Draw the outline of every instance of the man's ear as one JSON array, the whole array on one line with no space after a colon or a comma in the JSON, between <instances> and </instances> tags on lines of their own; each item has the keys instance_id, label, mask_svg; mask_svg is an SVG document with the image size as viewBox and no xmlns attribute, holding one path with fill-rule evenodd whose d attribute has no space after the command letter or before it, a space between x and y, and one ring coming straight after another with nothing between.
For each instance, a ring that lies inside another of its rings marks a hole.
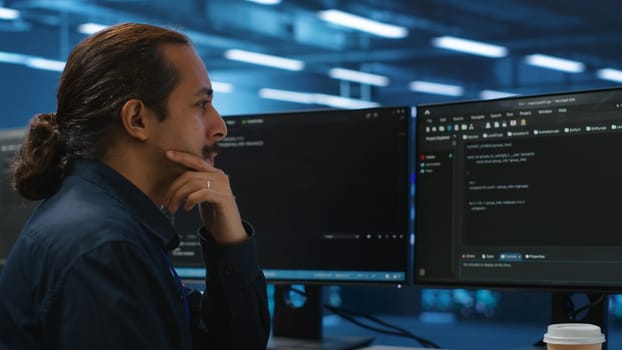
<instances>
[{"instance_id":1,"label":"man's ear","mask_svg":"<svg viewBox=\"0 0 622 350\"><path fill-rule=\"evenodd\" d=\"M148 110L142 101L138 99L129 99L122 107L120 113L121 122L127 134L131 137L141 141L147 140L149 136L149 124L152 120Z\"/></svg>"}]
</instances>

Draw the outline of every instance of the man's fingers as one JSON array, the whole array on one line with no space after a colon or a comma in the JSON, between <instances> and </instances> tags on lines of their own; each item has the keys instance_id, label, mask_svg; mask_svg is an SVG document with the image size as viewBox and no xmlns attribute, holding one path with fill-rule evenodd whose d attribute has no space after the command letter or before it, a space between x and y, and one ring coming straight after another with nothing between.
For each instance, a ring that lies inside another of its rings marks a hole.
<instances>
[{"instance_id":1,"label":"man's fingers","mask_svg":"<svg viewBox=\"0 0 622 350\"><path fill-rule=\"evenodd\" d=\"M189 153L170 150L165 152L165 154L168 159L174 162L184 166L190 169L201 171L209 171L214 169L212 166L200 157Z\"/></svg>"},{"instance_id":2,"label":"man's fingers","mask_svg":"<svg viewBox=\"0 0 622 350\"><path fill-rule=\"evenodd\" d=\"M194 192L199 191L203 189L207 189L207 186L205 178L206 175L201 175L201 173L191 172L187 172L173 182L168 189L165 199L165 205L172 211L176 211L182 202L186 201L188 196Z\"/></svg>"}]
</instances>

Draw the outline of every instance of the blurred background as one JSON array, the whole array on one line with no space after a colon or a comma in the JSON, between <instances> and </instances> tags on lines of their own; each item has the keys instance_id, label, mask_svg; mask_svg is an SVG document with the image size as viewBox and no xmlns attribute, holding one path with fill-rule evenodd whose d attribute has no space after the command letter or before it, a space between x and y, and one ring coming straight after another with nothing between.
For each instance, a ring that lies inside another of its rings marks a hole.
<instances>
[{"instance_id":1,"label":"blurred background","mask_svg":"<svg viewBox=\"0 0 622 350\"><path fill-rule=\"evenodd\" d=\"M489 98L618 86L622 80L622 27L619 23L622 3L614 0L585 1L523 0L252 0L0 0L0 129L23 129L35 113L55 111L55 90L66 59L72 47L88 35L109 25L122 22L142 22L172 27L190 36L207 67L215 90L214 104L223 116L229 115L326 108L361 108L375 106L406 105ZM330 302L365 312L414 316L423 322L454 324L462 322L497 322L534 323L543 331L548 318L548 294L479 290L361 287L342 286L328 289ZM610 305L611 327L615 329L622 318L622 302L612 295Z\"/></svg>"},{"instance_id":2,"label":"blurred background","mask_svg":"<svg viewBox=\"0 0 622 350\"><path fill-rule=\"evenodd\" d=\"M314 0L52 0L0 0L0 97L3 103L2 127L22 126L36 112L54 110L56 84L68 53L74 45L89 34L113 23L135 21L171 26L184 32L192 38L215 83L217 106L223 115L314 108L354 108L379 105L408 105L449 100L491 98L510 95L604 87L618 84L622 79L622 37L619 22L622 5L617 1L498 0L493 3L485 0Z\"/></svg>"}]
</instances>

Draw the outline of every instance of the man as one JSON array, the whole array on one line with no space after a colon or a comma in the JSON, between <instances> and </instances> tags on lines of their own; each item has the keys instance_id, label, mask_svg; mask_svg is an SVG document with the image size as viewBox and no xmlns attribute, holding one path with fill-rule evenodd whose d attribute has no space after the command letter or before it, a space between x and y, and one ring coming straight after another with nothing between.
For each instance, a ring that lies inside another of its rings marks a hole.
<instances>
[{"instance_id":1,"label":"man","mask_svg":"<svg viewBox=\"0 0 622 350\"><path fill-rule=\"evenodd\" d=\"M35 115L14 166L14 187L26 198L42 201L23 229L0 275L0 349L260 349L266 347L269 330L265 279L257 263L252 228L241 220L227 176L214 166L217 142L226 136L226 126L212 104L212 87L205 67L185 35L164 28L141 24L122 24L108 28L80 42L70 54L57 91L57 113ZM207 273L205 294L190 291L182 285L166 253L180 244L166 212L173 214L179 209L189 210L198 205L204 225L199 231Z\"/></svg>"}]
</instances>

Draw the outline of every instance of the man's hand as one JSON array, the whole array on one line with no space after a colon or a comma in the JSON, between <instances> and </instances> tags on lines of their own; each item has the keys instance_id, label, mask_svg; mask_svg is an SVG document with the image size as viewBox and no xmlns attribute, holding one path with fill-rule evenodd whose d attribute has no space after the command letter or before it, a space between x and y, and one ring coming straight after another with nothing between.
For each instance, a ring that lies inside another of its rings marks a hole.
<instances>
[{"instance_id":1,"label":"man's hand","mask_svg":"<svg viewBox=\"0 0 622 350\"><path fill-rule=\"evenodd\" d=\"M188 211L198 204L202 221L206 228L211 234L213 239L224 244L231 244L243 241L247 238L235 200L231 190L228 176L221 170L216 168L198 156L188 153L176 151L166 151L166 158L188 169L175 179L168 189L164 204L170 213L176 212L183 203L184 210Z\"/></svg>"}]
</instances>

